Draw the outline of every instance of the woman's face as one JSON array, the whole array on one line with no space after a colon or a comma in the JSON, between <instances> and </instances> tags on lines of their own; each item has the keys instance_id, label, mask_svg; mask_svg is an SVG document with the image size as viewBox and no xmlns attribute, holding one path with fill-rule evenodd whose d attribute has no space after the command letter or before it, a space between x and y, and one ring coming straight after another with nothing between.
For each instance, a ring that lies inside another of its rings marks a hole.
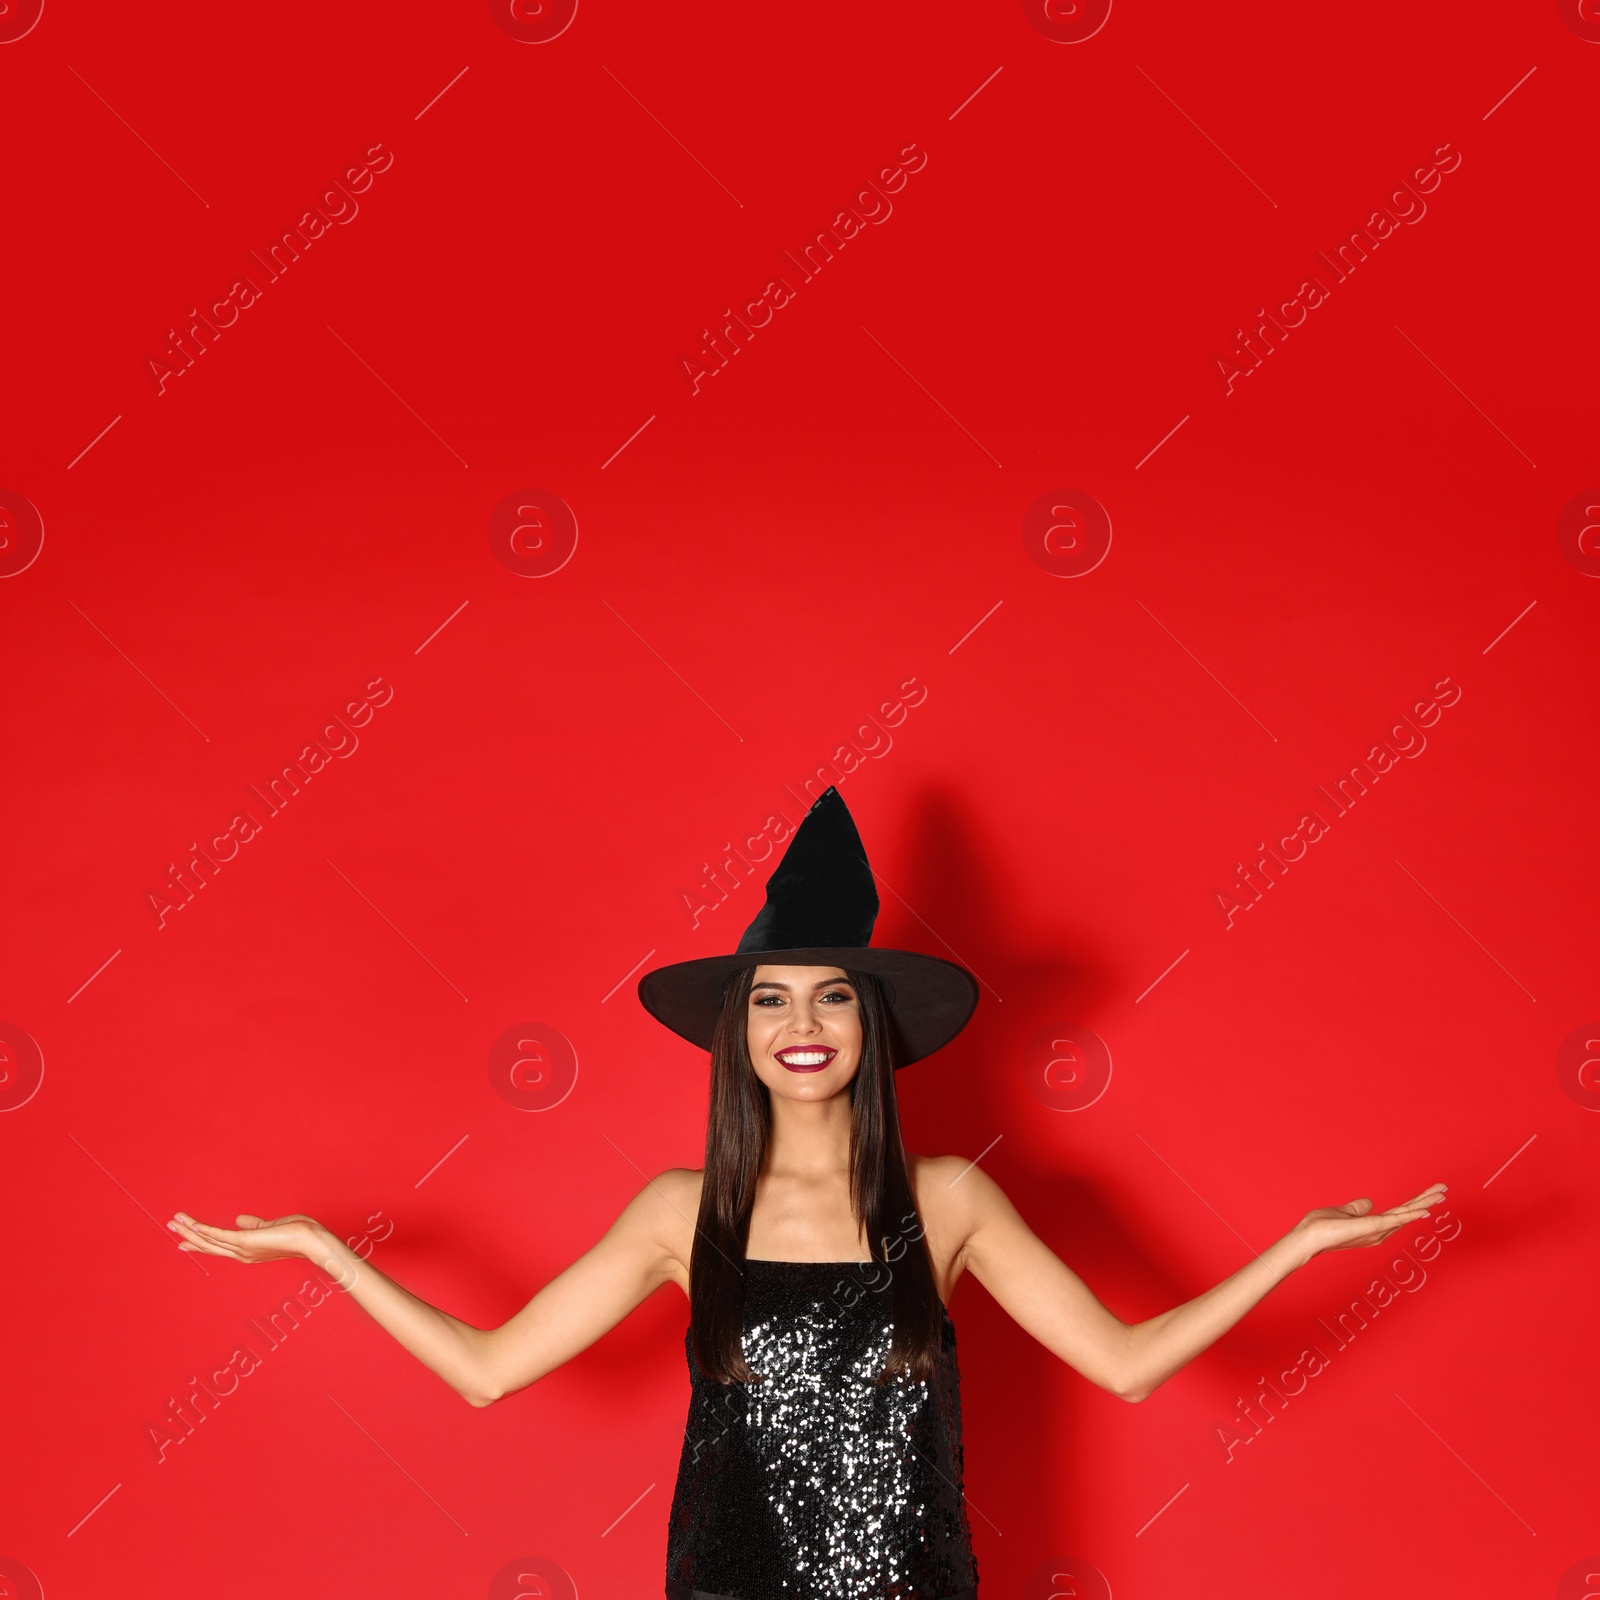
<instances>
[{"instance_id":1,"label":"woman's face","mask_svg":"<svg viewBox=\"0 0 1600 1600\"><path fill-rule=\"evenodd\" d=\"M756 1074L772 1093L793 1100L824 1100L844 1090L855 1077L861 1060L862 1030L858 995L840 967L757 966L748 1003L747 1044Z\"/></svg>"}]
</instances>

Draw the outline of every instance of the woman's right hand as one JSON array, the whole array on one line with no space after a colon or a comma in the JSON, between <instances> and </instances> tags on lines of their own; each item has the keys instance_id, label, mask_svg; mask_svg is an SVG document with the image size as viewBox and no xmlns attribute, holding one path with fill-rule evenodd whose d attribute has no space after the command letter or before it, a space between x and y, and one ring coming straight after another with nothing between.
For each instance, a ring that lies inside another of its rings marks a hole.
<instances>
[{"instance_id":1,"label":"woman's right hand","mask_svg":"<svg viewBox=\"0 0 1600 1600\"><path fill-rule=\"evenodd\" d=\"M323 1230L315 1220L301 1213L270 1220L247 1214L237 1216L238 1229L232 1230L198 1222L186 1213L178 1211L167 1225L180 1239L179 1249L227 1257L250 1264L272 1260L309 1257Z\"/></svg>"},{"instance_id":2,"label":"woman's right hand","mask_svg":"<svg viewBox=\"0 0 1600 1600\"><path fill-rule=\"evenodd\" d=\"M300 1213L271 1220L240 1214L236 1230L202 1223L179 1211L169 1224L183 1249L252 1263L301 1256L326 1274L399 1343L473 1406L483 1407L534 1382L598 1340L659 1286L674 1280L687 1290L693 1223L699 1201L700 1173L676 1168L649 1181L595 1246L549 1282L507 1323L488 1331L450 1315L406 1290L323 1225Z\"/></svg>"}]
</instances>

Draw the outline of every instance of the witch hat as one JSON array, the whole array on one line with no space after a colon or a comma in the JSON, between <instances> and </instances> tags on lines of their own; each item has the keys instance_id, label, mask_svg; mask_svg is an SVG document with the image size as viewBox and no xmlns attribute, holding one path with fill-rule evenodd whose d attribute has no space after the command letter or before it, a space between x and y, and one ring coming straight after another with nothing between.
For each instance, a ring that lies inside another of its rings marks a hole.
<instances>
[{"instance_id":1,"label":"witch hat","mask_svg":"<svg viewBox=\"0 0 1600 1600\"><path fill-rule=\"evenodd\" d=\"M837 789L830 785L809 809L767 883L765 904L739 940L736 952L671 964L645 973L637 983L640 1002L657 1020L693 1044L709 1051L729 978L740 969L760 964L838 967L870 973L881 979L893 1030L896 1065L904 1065L933 1053L957 1035L970 1019L980 994L974 976L958 964L924 954L869 946L880 903L860 835Z\"/></svg>"}]
</instances>

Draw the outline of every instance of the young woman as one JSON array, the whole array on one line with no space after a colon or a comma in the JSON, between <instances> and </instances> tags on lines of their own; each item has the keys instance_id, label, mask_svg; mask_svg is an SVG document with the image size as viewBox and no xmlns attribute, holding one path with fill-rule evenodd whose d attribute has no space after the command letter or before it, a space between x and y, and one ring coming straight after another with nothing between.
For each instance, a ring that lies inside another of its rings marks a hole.
<instances>
[{"instance_id":1,"label":"young woman","mask_svg":"<svg viewBox=\"0 0 1600 1600\"><path fill-rule=\"evenodd\" d=\"M1281 1239L1227 1280L1187 1303L1137 1324L1121 1323L1033 1233L996 1184L972 1161L907 1155L901 1142L894 1072L948 1042L972 1015L978 985L964 969L930 956L869 947L878 901L858 834L833 788L807 813L767 886L767 901L734 953L660 968L640 980L640 997L655 1017L712 1053L705 1169L670 1169L644 1185L601 1240L499 1328L478 1329L409 1294L309 1217L238 1217L235 1231L174 1217L181 1248L252 1262L302 1256L324 1269L383 1327L472 1404L482 1407L533 1383L598 1340L664 1282L688 1295L691 1397L668 1533L666 1593L670 1600L977 1600L977 1575L962 1489L961 1413L954 1329L945 1306L968 1270L1025 1330L1095 1384L1137 1402L1215 1341L1289 1273L1323 1251L1376 1244L1442 1199L1443 1183L1379 1215L1367 1199L1311 1211Z\"/></svg>"}]
</instances>

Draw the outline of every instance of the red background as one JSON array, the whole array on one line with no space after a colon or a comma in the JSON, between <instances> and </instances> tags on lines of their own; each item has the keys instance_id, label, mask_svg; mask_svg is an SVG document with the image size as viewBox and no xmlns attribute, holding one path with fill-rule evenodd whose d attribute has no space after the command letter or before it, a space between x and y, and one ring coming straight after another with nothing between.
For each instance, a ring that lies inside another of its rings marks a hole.
<instances>
[{"instance_id":1,"label":"red background","mask_svg":"<svg viewBox=\"0 0 1600 1600\"><path fill-rule=\"evenodd\" d=\"M985 1596L1041 1595L1040 1563L1092 1562L1116 1594L1547 1595L1595 1550L1594 1102L1557 1052L1594 1021L1596 582L1557 540L1560 510L1595 486L1594 46L1556 7L1116 7L1086 42L1050 39L1020 7L581 8L557 39L521 43L481 5L277 12L49 4L31 32L0 47L8 217L2 488L43 518L38 558L0 583L7 779L3 951L8 1093L38 1042L43 1083L0 1121L6 1229L4 1544L50 1594L484 1596L505 1564L543 1556L588 1596L656 1595L687 1392L675 1288L537 1387L476 1412L337 1294L271 1353L249 1333L305 1275L184 1256L158 1219L306 1211L348 1236L392 1225L371 1259L419 1294L481 1325L503 1320L600 1234L649 1172L701 1162L705 1060L645 1016L631 990L640 966L729 948L758 905L763 868L692 926L679 901L723 842L745 839L909 677L928 693L842 786L886 887L877 940L959 955L986 986L969 1031L900 1079L910 1146L977 1157L1113 1312L1137 1320L1203 1292L1319 1204L1398 1201L1443 1178L1460 1231L1346 1350L1317 1336L1394 1252L1319 1257L1138 1408L1102 1393L1034 1345L972 1281L957 1292L972 1522ZM164 927L146 896L376 676L393 700ZM1461 699L1230 928L1213 895L1446 676ZM691 392L681 361L910 143L927 163L728 365ZM146 363L376 143L394 158L336 225L159 394ZM1230 394L1214 363L1444 143L1460 166ZM545 1113L514 1109L485 1070L495 1039L536 1022L572 1041L577 1083ZM535 488L571 507L579 542L559 572L521 577L490 552L490 512ZM1069 489L1105 507L1114 536L1093 572L1062 578L1029 557L1023 514ZM1092 1107L1064 1112L1030 1091L1030 1041L1074 1028L1104 1040L1114 1072ZM264 1363L160 1462L146 1435L173 1397L248 1341ZM1315 1340L1331 1365L1229 1461L1214 1426ZM26 515L11 500L4 558L26 549Z\"/></svg>"}]
</instances>

